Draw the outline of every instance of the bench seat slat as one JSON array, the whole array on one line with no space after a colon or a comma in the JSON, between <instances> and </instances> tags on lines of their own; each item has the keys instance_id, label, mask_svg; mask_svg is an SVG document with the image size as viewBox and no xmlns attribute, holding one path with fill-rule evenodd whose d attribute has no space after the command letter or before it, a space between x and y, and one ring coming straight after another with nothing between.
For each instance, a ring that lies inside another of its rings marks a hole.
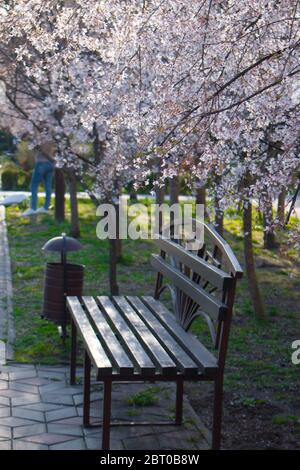
<instances>
[{"instance_id":1,"label":"bench seat slat","mask_svg":"<svg viewBox=\"0 0 300 470\"><path fill-rule=\"evenodd\" d=\"M98 334L109 356L112 361L116 366L118 372L122 375L130 375L134 373L134 366L119 342L104 316L93 297L84 296L82 299L87 310L95 325Z\"/></svg>"},{"instance_id":2,"label":"bench seat slat","mask_svg":"<svg viewBox=\"0 0 300 470\"><path fill-rule=\"evenodd\" d=\"M104 376L111 375L113 371L112 365L98 339L90 323L88 318L81 305L77 297L68 296L67 299L67 304L72 318L83 339L86 348L94 365L97 369L98 373Z\"/></svg>"},{"instance_id":3,"label":"bench seat slat","mask_svg":"<svg viewBox=\"0 0 300 470\"><path fill-rule=\"evenodd\" d=\"M176 321L173 314L159 301L150 296L143 296L142 298L144 302L179 343L182 347L199 365L206 375L211 376L215 375L218 367L217 360L212 353L191 334L182 329L182 328Z\"/></svg>"},{"instance_id":4,"label":"bench seat slat","mask_svg":"<svg viewBox=\"0 0 300 470\"><path fill-rule=\"evenodd\" d=\"M152 255L151 259L151 263L154 268L172 281L174 285L191 297L201 308L211 315L214 320L218 320L224 317L227 311L227 306L214 297L209 294L197 284L191 280L180 271L172 266L159 255Z\"/></svg>"},{"instance_id":5,"label":"bench seat slat","mask_svg":"<svg viewBox=\"0 0 300 470\"><path fill-rule=\"evenodd\" d=\"M118 334L121 343L124 348L137 367L139 373L140 373L146 377L155 375L156 369L152 361L146 353L143 347L135 336L133 332L129 327L124 319L116 307L112 302L108 296L98 296L97 300L101 308L110 320L113 329L115 329Z\"/></svg>"},{"instance_id":6,"label":"bench seat slat","mask_svg":"<svg viewBox=\"0 0 300 470\"><path fill-rule=\"evenodd\" d=\"M169 354L178 365L180 371L187 377L197 375L199 371L199 366L184 350L172 336L165 327L151 311L142 301L139 297L131 296L127 296L126 298L135 309L151 331L156 337L160 343L166 347Z\"/></svg>"},{"instance_id":7,"label":"bench seat slat","mask_svg":"<svg viewBox=\"0 0 300 470\"><path fill-rule=\"evenodd\" d=\"M177 368L175 363L163 347L135 311L123 296L114 296L113 300L118 306L127 320L147 352L156 363L160 372L164 375L175 375L177 372Z\"/></svg>"}]
</instances>

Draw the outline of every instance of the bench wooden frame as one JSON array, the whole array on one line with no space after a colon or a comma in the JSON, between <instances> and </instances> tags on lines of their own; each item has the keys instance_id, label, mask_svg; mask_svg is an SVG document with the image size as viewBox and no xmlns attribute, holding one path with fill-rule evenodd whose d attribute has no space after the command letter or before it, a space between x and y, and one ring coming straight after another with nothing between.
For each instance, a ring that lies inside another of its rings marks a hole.
<instances>
[{"instance_id":1,"label":"bench wooden frame","mask_svg":"<svg viewBox=\"0 0 300 470\"><path fill-rule=\"evenodd\" d=\"M76 366L77 332L83 340L85 350L84 373L84 403L83 422L84 426L94 426L90 422L90 400L91 366L95 368L97 381L104 381L102 449L109 449L110 441L110 426L124 423L111 423L111 402L112 382L151 381L174 381L176 385L176 412L174 424L182 424L184 381L214 381L214 401L212 449L220 448L224 369L237 279L242 276L242 270L230 247L211 226L194 220L193 224L200 225L204 232L205 244L194 253L184 246L161 235L156 241L160 251L160 255L152 255L151 263L158 273L154 297L147 296L85 297L67 297L67 305L70 313L72 329L71 364L71 384L76 382ZM216 355L209 351L197 338L187 331L197 316L203 317L208 323ZM159 299L167 286L171 290L175 317Z\"/></svg>"}]
</instances>

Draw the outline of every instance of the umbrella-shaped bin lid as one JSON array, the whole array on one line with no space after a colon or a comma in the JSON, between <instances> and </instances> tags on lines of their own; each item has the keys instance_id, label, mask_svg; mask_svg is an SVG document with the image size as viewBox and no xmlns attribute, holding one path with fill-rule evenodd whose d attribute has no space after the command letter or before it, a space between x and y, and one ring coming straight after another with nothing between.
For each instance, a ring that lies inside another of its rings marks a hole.
<instances>
[{"instance_id":1,"label":"umbrella-shaped bin lid","mask_svg":"<svg viewBox=\"0 0 300 470\"><path fill-rule=\"evenodd\" d=\"M83 247L81 243L77 240L71 237L66 236L66 234L62 232L62 235L58 237L55 237L47 241L43 247L42 248L43 251L67 252L72 251L78 251L82 249Z\"/></svg>"}]
</instances>

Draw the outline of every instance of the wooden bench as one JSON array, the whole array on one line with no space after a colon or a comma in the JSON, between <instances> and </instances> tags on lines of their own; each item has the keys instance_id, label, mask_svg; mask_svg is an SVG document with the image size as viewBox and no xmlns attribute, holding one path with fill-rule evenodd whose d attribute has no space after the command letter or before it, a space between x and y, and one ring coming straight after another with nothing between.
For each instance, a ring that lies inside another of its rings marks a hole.
<instances>
[{"instance_id":1,"label":"wooden bench","mask_svg":"<svg viewBox=\"0 0 300 470\"><path fill-rule=\"evenodd\" d=\"M111 419L111 394L113 381L174 381L176 385L176 415L174 424L181 425L183 409L183 381L214 381L214 397L212 449L220 448L223 386L224 369L237 279L242 276L242 270L230 247L217 233L212 227L202 223L205 244L195 251L187 249L184 245L166 238L162 234L156 241L161 253L152 255L152 266L158 272L154 296L118 296L114 297L100 296L95 298L86 296L81 298L67 297L67 303L72 325L71 383L75 384L76 366L76 340L78 332L83 340L85 351L84 374L84 407L83 420L84 426L90 426L90 399L91 365L93 365L96 373L96 380L104 382L102 449L109 449L110 433ZM198 339L188 331L194 319L200 316L207 322L212 340L213 353ZM170 288L173 306L173 314L159 299L167 287ZM197 221L192 222L196 224L202 224Z\"/></svg>"}]
</instances>

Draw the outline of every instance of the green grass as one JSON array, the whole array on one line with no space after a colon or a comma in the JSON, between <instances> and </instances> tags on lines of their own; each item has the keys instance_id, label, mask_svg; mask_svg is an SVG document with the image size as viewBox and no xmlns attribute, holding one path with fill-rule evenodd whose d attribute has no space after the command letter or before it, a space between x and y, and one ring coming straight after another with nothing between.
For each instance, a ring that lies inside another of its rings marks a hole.
<instances>
[{"instance_id":1,"label":"green grass","mask_svg":"<svg viewBox=\"0 0 300 470\"><path fill-rule=\"evenodd\" d=\"M274 424L280 425L295 424L299 424L300 422L300 417L291 415L275 415L272 420Z\"/></svg>"},{"instance_id":2,"label":"green grass","mask_svg":"<svg viewBox=\"0 0 300 470\"><path fill-rule=\"evenodd\" d=\"M139 407L152 406L156 404L158 400L158 396L161 392L161 388L159 387L150 387L146 389L133 395L127 399L126 400L126 404L130 406L137 406Z\"/></svg>"}]
</instances>

